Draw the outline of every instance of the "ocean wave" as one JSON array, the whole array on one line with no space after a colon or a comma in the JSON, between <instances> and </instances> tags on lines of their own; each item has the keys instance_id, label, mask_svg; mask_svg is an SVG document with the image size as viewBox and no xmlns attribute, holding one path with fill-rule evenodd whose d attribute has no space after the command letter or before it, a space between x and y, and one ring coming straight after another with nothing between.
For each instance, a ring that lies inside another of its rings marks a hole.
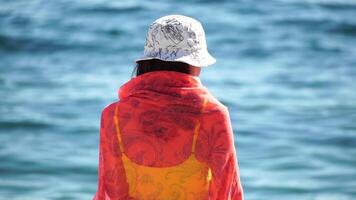
<instances>
[{"instance_id":1,"label":"ocean wave","mask_svg":"<svg viewBox=\"0 0 356 200\"><path fill-rule=\"evenodd\" d=\"M325 1L317 1L313 3L315 3L323 8L333 11L356 11L356 2L354 1L330 1L332 0L327 1L323 0Z\"/></svg>"},{"instance_id":2,"label":"ocean wave","mask_svg":"<svg viewBox=\"0 0 356 200\"><path fill-rule=\"evenodd\" d=\"M7 52L20 52L43 53L49 53L58 51L75 50L88 50L96 48L99 51L100 47L93 43L86 42L82 42L66 41L64 39L58 40L55 38L50 39L50 38L33 37L17 36L13 36L2 34L0 34L0 51Z\"/></svg>"},{"instance_id":3,"label":"ocean wave","mask_svg":"<svg viewBox=\"0 0 356 200\"><path fill-rule=\"evenodd\" d=\"M117 6L109 4L103 4L101 5L96 5L88 6L82 5L73 10L75 11L73 12L77 12L85 14L105 14L109 15L118 14L124 14L128 13L132 14L132 13L141 11L145 9L144 7L140 5L124 6Z\"/></svg>"},{"instance_id":4,"label":"ocean wave","mask_svg":"<svg viewBox=\"0 0 356 200\"><path fill-rule=\"evenodd\" d=\"M336 25L330 28L329 27L329 32L343 35L351 37L356 37L356 24L348 23L340 23Z\"/></svg>"},{"instance_id":5,"label":"ocean wave","mask_svg":"<svg viewBox=\"0 0 356 200\"><path fill-rule=\"evenodd\" d=\"M25 130L30 129L41 129L53 127L53 124L42 121L23 120L19 121L0 121L0 130L6 130L23 129Z\"/></svg>"}]
</instances>

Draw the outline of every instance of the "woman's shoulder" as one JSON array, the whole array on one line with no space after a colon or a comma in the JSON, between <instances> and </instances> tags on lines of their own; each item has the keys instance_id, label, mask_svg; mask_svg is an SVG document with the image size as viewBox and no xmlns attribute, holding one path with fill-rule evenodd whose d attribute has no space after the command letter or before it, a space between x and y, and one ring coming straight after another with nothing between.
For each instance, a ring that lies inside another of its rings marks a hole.
<instances>
[{"instance_id":1,"label":"woman's shoulder","mask_svg":"<svg viewBox=\"0 0 356 200\"><path fill-rule=\"evenodd\" d=\"M219 116L225 115L223 116L229 115L229 110L227 106L215 97L211 95L209 95L205 98L207 98L207 102L202 112L202 114L206 116L215 115L221 115ZM114 115L116 106L119 106L121 102L120 103L120 100L112 102L111 102L104 106L104 107L102 110L102 116L107 117L111 117Z\"/></svg>"},{"instance_id":2,"label":"woman's shoulder","mask_svg":"<svg viewBox=\"0 0 356 200\"><path fill-rule=\"evenodd\" d=\"M207 97L208 101L208 102L205 108L203 109L207 112L205 113L227 113L229 112L228 107L213 95L210 92Z\"/></svg>"},{"instance_id":3,"label":"woman's shoulder","mask_svg":"<svg viewBox=\"0 0 356 200\"><path fill-rule=\"evenodd\" d=\"M205 126L208 127L212 126L213 127L217 125L218 124L226 126L227 125L230 123L230 116L228 107L219 101L215 101L211 102L209 101L206 107L206 109L203 113L202 118L202 120L210 123L205 123L204 127Z\"/></svg>"},{"instance_id":4,"label":"woman's shoulder","mask_svg":"<svg viewBox=\"0 0 356 200\"><path fill-rule=\"evenodd\" d=\"M119 101L114 101L116 102L111 102L104 106L104 108L102 110L102 116L111 116L113 115L115 111L115 107L119 104Z\"/></svg>"}]
</instances>

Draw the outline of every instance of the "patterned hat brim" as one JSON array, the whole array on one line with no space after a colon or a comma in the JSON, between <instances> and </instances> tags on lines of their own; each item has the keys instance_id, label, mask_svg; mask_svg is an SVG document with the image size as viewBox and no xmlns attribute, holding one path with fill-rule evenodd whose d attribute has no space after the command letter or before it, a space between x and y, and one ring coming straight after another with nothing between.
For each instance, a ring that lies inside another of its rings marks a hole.
<instances>
[{"instance_id":1,"label":"patterned hat brim","mask_svg":"<svg viewBox=\"0 0 356 200\"><path fill-rule=\"evenodd\" d=\"M216 59L205 49L201 49L193 52L189 52L188 54L184 55L179 55L169 54L150 52L146 53L141 57L135 60L135 62L146 60L157 59L164 61L174 61L186 63L197 67L206 67L215 63Z\"/></svg>"}]
</instances>

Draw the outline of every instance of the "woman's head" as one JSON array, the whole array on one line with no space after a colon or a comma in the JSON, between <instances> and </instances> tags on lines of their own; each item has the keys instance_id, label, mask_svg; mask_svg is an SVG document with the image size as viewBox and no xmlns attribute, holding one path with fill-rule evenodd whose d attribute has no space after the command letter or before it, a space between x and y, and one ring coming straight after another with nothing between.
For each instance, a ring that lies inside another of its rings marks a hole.
<instances>
[{"instance_id":1,"label":"woman's head","mask_svg":"<svg viewBox=\"0 0 356 200\"><path fill-rule=\"evenodd\" d=\"M189 64L181 62L171 61L164 61L157 59L153 59L149 60L146 60L138 61L136 66L135 67L132 75L138 76L148 72L164 70L167 71L174 71L189 74L195 76L199 76L200 74L201 68L193 66Z\"/></svg>"},{"instance_id":2,"label":"woman's head","mask_svg":"<svg viewBox=\"0 0 356 200\"><path fill-rule=\"evenodd\" d=\"M208 51L206 41L204 30L200 22L190 17L179 15L167 15L156 20L150 25L146 36L146 40L144 50L144 55L140 58L136 60L137 65L136 68L137 76L148 71L163 70L169 70L198 75L201 67L206 67L216 62L215 58L212 57Z\"/></svg>"}]
</instances>

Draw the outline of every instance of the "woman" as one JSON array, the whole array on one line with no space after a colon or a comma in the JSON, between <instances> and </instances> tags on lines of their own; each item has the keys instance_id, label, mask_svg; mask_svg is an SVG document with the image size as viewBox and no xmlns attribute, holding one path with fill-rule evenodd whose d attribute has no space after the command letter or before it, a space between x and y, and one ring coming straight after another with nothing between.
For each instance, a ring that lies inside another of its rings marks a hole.
<instances>
[{"instance_id":1,"label":"woman","mask_svg":"<svg viewBox=\"0 0 356 200\"><path fill-rule=\"evenodd\" d=\"M96 200L126 200L131 199L146 200L203 200L207 199L226 200L243 200L243 189L241 185L232 129L227 107L220 103L202 84L199 78L201 68L215 63L215 59L210 55L207 49L204 30L201 24L192 18L180 15L170 15L158 19L150 25L147 35L144 52L144 56L136 60L136 76L120 87L118 95L120 100L105 107L102 113L101 118L98 184L98 190L94 198Z\"/></svg>"}]
</instances>

